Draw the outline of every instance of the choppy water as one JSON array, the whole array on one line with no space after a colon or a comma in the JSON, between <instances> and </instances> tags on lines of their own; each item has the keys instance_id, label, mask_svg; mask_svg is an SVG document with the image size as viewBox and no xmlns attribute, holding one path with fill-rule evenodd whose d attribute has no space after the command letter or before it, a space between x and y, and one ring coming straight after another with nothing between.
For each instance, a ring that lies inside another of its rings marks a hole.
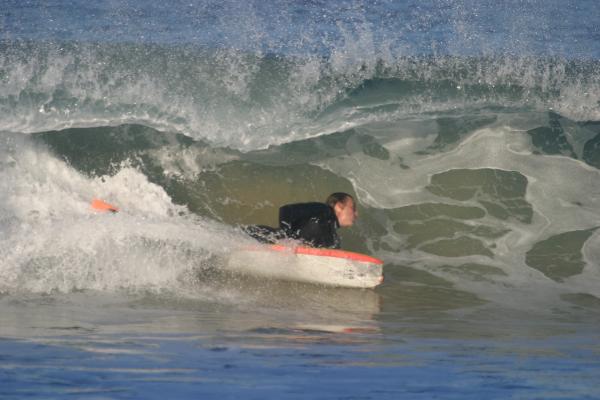
<instances>
[{"instance_id":1,"label":"choppy water","mask_svg":"<svg viewBox=\"0 0 600 400\"><path fill-rule=\"evenodd\" d=\"M208 396L343 398L482 398L592 398L598 396L598 318L600 311L600 149L600 12L594 1L508 1L500 7L488 1L392 2L114 2L3 2L0 11L0 224L0 394L7 398L136 398ZM386 284L374 291L334 289L221 275L217 272L230 251L248 242L237 226L250 223L275 224L278 206L289 202L322 200L333 191L353 192L359 203L359 224L342 232L343 248L373 254L385 261ZM115 215L94 214L88 204L95 196L116 204L122 211Z\"/></svg>"}]
</instances>

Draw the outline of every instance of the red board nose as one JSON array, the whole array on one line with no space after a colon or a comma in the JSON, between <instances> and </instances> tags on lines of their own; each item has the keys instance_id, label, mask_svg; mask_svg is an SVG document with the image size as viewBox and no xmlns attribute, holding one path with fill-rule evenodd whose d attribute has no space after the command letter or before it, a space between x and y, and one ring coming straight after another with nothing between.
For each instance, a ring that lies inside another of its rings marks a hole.
<instances>
[{"instance_id":1,"label":"red board nose","mask_svg":"<svg viewBox=\"0 0 600 400\"><path fill-rule=\"evenodd\" d=\"M118 208L103 201L98 199L93 199L91 203L91 207L96 210L99 211L107 212L111 212L115 213L119 211L119 209Z\"/></svg>"}]
</instances>

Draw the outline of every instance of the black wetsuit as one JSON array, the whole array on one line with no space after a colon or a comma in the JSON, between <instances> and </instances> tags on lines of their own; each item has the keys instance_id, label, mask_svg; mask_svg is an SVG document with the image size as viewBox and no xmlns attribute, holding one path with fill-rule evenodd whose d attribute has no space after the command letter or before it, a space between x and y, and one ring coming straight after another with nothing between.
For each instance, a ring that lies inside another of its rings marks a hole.
<instances>
[{"instance_id":1,"label":"black wetsuit","mask_svg":"<svg viewBox=\"0 0 600 400\"><path fill-rule=\"evenodd\" d=\"M340 248L340 241L336 231L339 226L337 218L333 209L326 204L314 202L312 203L301 203L286 205L280 208L279 213L279 219L280 229L285 232L286 236L294 239L298 239L313 247L317 247Z\"/></svg>"},{"instance_id":2,"label":"black wetsuit","mask_svg":"<svg viewBox=\"0 0 600 400\"><path fill-rule=\"evenodd\" d=\"M243 229L253 237L262 242L273 243L281 239L288 238L300 240L307 245L314 247L340 248L340 240L337 234L339 224L334 211L331 207L323 203L311 202L313 203L303 203L291 204L283 206L279 209L279 228L274 228L266 226L248 226Z\"/></svg>"}]
</instances>

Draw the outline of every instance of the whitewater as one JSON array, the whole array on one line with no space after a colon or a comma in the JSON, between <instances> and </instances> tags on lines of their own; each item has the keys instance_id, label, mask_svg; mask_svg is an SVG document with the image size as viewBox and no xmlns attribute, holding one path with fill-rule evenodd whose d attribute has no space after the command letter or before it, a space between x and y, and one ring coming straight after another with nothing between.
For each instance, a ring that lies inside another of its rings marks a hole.
<instances>
[{"instance_id":1,"label":"whitewater","mask_svg":"<svg viewBox=\"0 0 600 400\"><path fill-rule=\"evenodd\" d=\"M210 1L141 2L7 1L0 2L0 395L4 398L188 398L192 397L295 398L597 398L600 291L600 9L593 1L469 1L214 2ZM247 224L277 225L277 208L292 202L321 201L337 190L350 193L357 199L359 218L355 227L340 230L343 248L383 259L386 282L375 290L344 289L242 276L222 270L231 253L253 244L240 227ZM96 212L89 204L96 197L118 206L117 214Z\"/></svg>"}]
</instances>

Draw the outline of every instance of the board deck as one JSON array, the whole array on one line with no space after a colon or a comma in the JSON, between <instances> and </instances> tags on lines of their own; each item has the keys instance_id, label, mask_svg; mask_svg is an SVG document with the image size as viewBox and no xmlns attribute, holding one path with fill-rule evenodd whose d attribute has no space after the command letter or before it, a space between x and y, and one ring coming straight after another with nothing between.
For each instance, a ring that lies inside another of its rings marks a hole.
<instances>
[{"instance_id":1,"label":"board deck","mask_svg":"<svg viewBox=\"0 0 600 400\"><path fill-rule=\"evenodd\" d=\"M277 279L305 282L330 286L364 288L374 288L383 282L383 261L367 255L342 250L280 245L257 245L232 252L225 266L226 269L250 275L261 276Z\"/></svg>"}]
</instances>

